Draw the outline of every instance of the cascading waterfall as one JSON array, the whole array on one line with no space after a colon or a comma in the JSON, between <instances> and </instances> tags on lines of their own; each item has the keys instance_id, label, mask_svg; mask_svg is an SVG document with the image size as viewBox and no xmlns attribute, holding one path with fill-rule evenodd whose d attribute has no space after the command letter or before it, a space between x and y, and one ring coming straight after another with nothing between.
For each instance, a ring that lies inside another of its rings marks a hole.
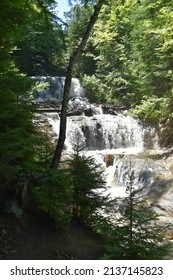
<instances>
[{"instance_id":1,"label":"cascading waterfall","mask_svg":"<svg viewBox=\"0 0 173 280\"><path fill-rule=\"evenodd\" d=\"M73 145L77 143L83 146L86 154L93 155L98 163L100 163L107 177L107 183L108 191L113 196L125 196L126 184L132 171L134 172L135 179L133 183L136 188L140 187L144 187L146 193L150 191L154 182L156 181L159 176L164 176L167 171L162 162L156 162L151 158L146 157L146 143L153 142L148 140L150 140L149 130L147 130L147 142L145 139L146 131L143 126L139 121L128 114L128 112L118 110L113 112L115 114L105 114L100 105L92 104L86 99L84 91L81 87L78 79L73 79L71 90L71 99L69 103L69 115L67 121L67 132L66 136L65 149L67 153L71 152L73 148ZM63 91L64 78L54 77L39 77L38 80L44 82L49 82L50 87L44 90L36 98L37 102L45 100L61 100ZM59 131L59 116L57 112L45 112L44 115L51 127L53 132L54 138L57 139Z\"/></svg>"},{"instance_id":2,"label":"cascading waterfall","mask_svg":"<svg viewBox=\"0 0 173 280\"><path fill-rule=\"evenodd\" d=\"M57 101L58 100L62 100L63 96L63 92L65 81L65 77L60 77L40 76L34 76L31 78L35 80L38 82L43 85L44 83L45 87L45 88L38 92L36 92L34 98L39 102L49 100ZM84 96L84 90L81 86L79 80L80 79L74 78L72 80L70 92L70 96L73 97L80 97Z\"/></svg>"},{"instance_id":3,"label":"cascading waterfall","mask_svg":"<svg viewBox=\"0 0 173 280\"><path fill-rule=\"evenodd\" d=\"M117 116L107 115L94 115L93 117L81 116L76 116L68 117L67 122L67 134L66 145L69 152L72 148L74 143L79 139L85 150L95 151L104 150L112 150L110 151L118 150L122 152L126 152L126 150L141 151L143 148L143 132L142 128L138 122L130 116L126 116L122 114L118 114ZM53 130L58 136L59 130L59 119L56 113L48 113L47 116L49 122L52 126Z\"/></svg>"},{"instance_id":4,"label":"cascading waterfall","mask_svg":"<svg viewBox=\"0 0 173 280\"><path fill-rule=\"evenodd\" d=\"M136 120L129 116L126 116L122 114L118 114L115 116L102 114L100 115L94 115L93 117L81 116L71 117L68 119L67 140L71 146L75 139L71 138L71 134L75 137L79 137L83 143L82 143L86 148L86 150L98 150L113 149L134 147L138 148L142 148L143 146L142 129Z\"/></svg>"}]
</instances>

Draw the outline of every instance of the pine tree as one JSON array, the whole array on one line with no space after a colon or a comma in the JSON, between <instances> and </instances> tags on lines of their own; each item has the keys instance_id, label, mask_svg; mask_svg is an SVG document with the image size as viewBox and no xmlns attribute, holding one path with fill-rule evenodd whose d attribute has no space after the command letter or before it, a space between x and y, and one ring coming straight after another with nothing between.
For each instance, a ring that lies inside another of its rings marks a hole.
<instances>
[{"instance_id":1,"label":"pine tree","mask_svg":"<svg viewBox=\"0 0 173 280\"><path fill-rule=\"evenodd\" d=\"M74 152L71 159L69 160L70 172L72 177L73 197L73 216L78 219L88 223L92 221L95 215L97 216L98 212L105 208L108 203L109 198L102 195L105 189L105 180L103 175L103 171L92 156L88 156L81 152L81 151L78 147Z\"/></svg>"},{"instance_id":2,"label":"pine tree","mask_svg":"<svg viewBox=\"0 0 173 280\"><path fill-rule=\"evenodd\" d=\"M151 207L146 200L142 199L142 190L135 190L133 187L134 173L132 172L128 181L126 191L128 195L122 202L119 206L118 212L116 214L117 216L111 230L108 234L110 236L106 239L110 241L108 241L107 252L104 257L106 259L138 259L136 260L145 259L145 260L152 259L164 259L168 254L171 247L170 243L166 241L166 237L165 237L168 226L164 226L160 224L158 215Z\"/></svg>"},{"instance_id":3,"label":"pine tree","mask_svg":"<svg viewBox=\"0 0 173 280\"><path fill-rule=\"evenodd\" d=\"M32 16L35 10L34 1L30 2L21 0L17 1L9 0L3 0L1 3L0 15L2 22L0 29L0 206L2 207L5 200L9 198L9 196L15 196L16 187L19 178L22 173L29 173L41 171L38 163L41 157L39 154L41 137L38 134L33 122L34 114L33 116L34 109L31 103L30 97L31 83L28 79L16 66L13 54L17 43L23 38L22 36L24 27L32 21Z\"/></svg>"}]
</instances>

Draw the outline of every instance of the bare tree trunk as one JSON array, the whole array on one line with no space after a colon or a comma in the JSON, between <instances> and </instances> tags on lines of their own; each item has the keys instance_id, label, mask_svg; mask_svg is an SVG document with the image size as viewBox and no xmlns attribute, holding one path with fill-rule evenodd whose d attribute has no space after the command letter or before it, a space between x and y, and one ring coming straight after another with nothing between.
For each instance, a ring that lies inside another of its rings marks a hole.
<instances>
[{"instance_id":1,"label":"bare tree trunk","mask_svg":"<svg viewBox=\"0 0 173 280\"><path fill-rule=\"evenodd\" d=\"M53 169L57 169L59 165L63 148L66 137L66 131L67 111L69 98L71 82L73 74L74 67L76 63L79 59L86 45L91 32L94 25L97 20L102 6L106 1L104 0L99 0L97 4L94 8L94 12L90 19L90 20L86 28L86 30L78 46L74 51L70 57L69 64L66 77L64 89L62 106L61 113L60 124L59 137L55 151L50 167L50 171Z\"/></svg>"}]
</instances>

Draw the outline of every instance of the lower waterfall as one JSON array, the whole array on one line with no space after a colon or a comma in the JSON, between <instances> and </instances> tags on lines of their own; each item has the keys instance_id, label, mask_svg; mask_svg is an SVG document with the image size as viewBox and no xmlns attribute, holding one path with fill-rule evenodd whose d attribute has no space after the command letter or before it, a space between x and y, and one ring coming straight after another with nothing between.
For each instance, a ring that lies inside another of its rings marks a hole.
<instances>
[{"instance_id":1,"label":"lower waterfall","mask_svg":"<svg viewBox=\"0 0 173 280\"><path fill-rule=\"evenodd\" d=\"M145 152L146 152L144 136L144 129L141 123L126 113L117 113L117 115L101 114L96 114L90 117L84 115L67 117L67 129L65 145L65 150L67 154L73 151L73 145L77 144L83 147L85 154L92 155L101 166L105 173L107 180L107 187L112 196L124 196L126 188L126 181L129 177L132 170L134 171L135 177L134 183L136 188L139 187L145 187L146 191L149 191L151 186L155 179L161 172L164 173L163 166L154 163L154 161L144 157ZM55 139L58 139L59 127L59 118L57 113L47 113L47 119L53 130Z\"/></svg>"},{"instance_id":2,"label":"lower waterfall","mask_svg":"<svg viewBox=\"0 0 173 280\"><path fill-rule=\"evenodd\" d=\"M171 172L172 160L166 157L167 151L159 150L157 142L157 134L149 127L144 126L139 120L130 116L127 111L115 110L111 114L104 111L102 106L97 104L90 104L88 100L84 97L84 91L80 88L79 83L75 79L75 84L73 83L73 88L71 91L71 99L69 103L65 149L66 154L70 153L73 149L73 145L77 143L84 147L85 154L92 155L101 166L105 173L107 184L107 192L113 197L124 197L126 194L126 184L132 171L135 178L133 183L135 188L144 188L143 194L151 197L156 205L158 205L158 212L167 216L167 219L170 220L173 213L173 207L170 201L170 197L173 197L172 184L173 181ZM51 139L57 142L59 130L59 112L46 110L39 113L50 126ZM45 97L43 93L37 97L37 102L51 99L52 94L55 98L55 94L46 90ZM53 79L53 83L59 83L60 79ZM49 81L51 80L49 76Z\"/></svg>"}]
</instances>

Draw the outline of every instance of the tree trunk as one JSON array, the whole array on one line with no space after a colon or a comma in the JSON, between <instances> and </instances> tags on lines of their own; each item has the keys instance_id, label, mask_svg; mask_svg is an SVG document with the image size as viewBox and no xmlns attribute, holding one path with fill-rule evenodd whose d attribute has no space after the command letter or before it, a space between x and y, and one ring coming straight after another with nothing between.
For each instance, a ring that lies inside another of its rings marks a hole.
<instances>
[{"instance_id":1,"label":"tree trunk","mask_svg":"<svg viewBox=\"0 0 173 280\"><path fill-rule=\"evenodd\" d=\"M91 32L94 25L97 20L102 6L106 1L104 0L99 0L97 4L94 8L94 12L90 19L85 32L78 46L74 51L70 57L69 64L66 77L64 89L62 106L61 113L60 124L59 137L55 151L50 167L50 171L54 169L57 169L59 165L64 144L66 137L66 131L67 111L69 98L71 83L74 67L76 63L79 59L86 45Z\"/></svg>"}]
</instances>

